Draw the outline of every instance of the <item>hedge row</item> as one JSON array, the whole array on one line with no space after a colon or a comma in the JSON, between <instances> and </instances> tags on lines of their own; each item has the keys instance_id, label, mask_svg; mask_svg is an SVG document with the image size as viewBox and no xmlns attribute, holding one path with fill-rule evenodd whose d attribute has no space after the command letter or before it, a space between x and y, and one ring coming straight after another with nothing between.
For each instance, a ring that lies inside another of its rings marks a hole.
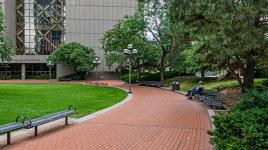
<instances>
[{"instance_id":1,"label":"hedge row","mask_svg":"<svg viewBox=\"0 0 268 150\"><path fill-rule=\"evenodd\" d=\"M213 132L214 137L213 141L218 149L234 149L257 150L268 149L268 90L266 87L262 86L263 87L250 91L244 95L240 103L235 106L231 109L229 113L219 115L214 117L214 124L216 128Z\"/></svg>"}]
</instances>

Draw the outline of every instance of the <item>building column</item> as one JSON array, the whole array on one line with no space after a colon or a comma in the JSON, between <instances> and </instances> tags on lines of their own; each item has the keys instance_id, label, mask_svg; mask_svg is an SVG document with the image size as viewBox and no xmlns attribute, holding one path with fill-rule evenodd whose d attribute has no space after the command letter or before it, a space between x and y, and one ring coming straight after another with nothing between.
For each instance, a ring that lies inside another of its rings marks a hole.
<instances>
[{"instance_id":1,"label":"building column","mask_svg":"<svg viewBox=\"0 0 268 150\"><path fill-rule=\"evenodd\" d=\"M25 64L21 64L21 79L24 80L26 79L26 65Z\"/></svg>"}]
</instances>

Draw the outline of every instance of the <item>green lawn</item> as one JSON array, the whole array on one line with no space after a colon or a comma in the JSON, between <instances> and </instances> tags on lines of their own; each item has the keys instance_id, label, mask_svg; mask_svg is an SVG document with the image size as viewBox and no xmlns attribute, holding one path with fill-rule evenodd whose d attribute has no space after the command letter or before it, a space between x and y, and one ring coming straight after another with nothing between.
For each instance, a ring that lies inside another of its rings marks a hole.
<instances>
[{"instance_id":1,"label":"green lawn","mask_svg":"<svg viewBox=\"0 0 268 150\"><path fill-rule=\"evenodd\" d=\"M67 109L70 104L75 104L80 112L73 117L80 117L97 111L112 105L119 102L127 97L127 92L119 89L107 87L100 87L84 85L76 84L0 84L0 124L3 124L15 121L16 116L21 115L28 116L31 118L35 118L44 115Z\"/></svg>"},{"instance_id":2,"label":"green lawn","mask_svg":"<svg viewBox=\"0 0 268 150\"><path fill-rule=\"evenodd\" d=\"M166 86L170 86L173 80L176 80L180 81L181 85L181 90L183 91L187 91L193 87L198 84L199 81L203 81L205 89L211 90L215 89L219 89L219 90L227 88L230 88L239 87L237 80L233 79L219 80L216 78L209 78L191 77L177 77L175 78L169 79L165 81L166 85ZM267 78L257 78L259 79L255 79L255 84L261 84L263 81L268 80Z\"/></svg>"}]
</instances>

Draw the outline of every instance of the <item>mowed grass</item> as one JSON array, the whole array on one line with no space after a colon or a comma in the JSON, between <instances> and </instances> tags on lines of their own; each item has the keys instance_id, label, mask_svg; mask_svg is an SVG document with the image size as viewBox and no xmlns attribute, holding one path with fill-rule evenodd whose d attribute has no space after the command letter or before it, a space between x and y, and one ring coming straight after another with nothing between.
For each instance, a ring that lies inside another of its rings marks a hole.
<instances>
[{"instance_id":1,"label":"mowed grass","mask_svg":"<svg viewBox=\"0 0 268 150\"><path fill-rule=\"evenodd\" d=\"M113 105L121 101L127 97L127 92L116 88L106 87L100 87L84 85L76 84L0 84L0 124L4 124L14 122L18 115L28 116L31 118L35 118L52 113L68 109L69 104L73 104L78 108L79 113L73 117L80 117L97 111L102 109Z\"/></svg>"}]
</instances>

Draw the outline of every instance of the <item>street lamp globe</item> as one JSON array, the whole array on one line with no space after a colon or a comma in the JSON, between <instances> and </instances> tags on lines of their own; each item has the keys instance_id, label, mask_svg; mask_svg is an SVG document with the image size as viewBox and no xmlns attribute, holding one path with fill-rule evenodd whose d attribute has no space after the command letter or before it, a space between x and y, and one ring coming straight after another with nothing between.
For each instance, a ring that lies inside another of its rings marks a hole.
<instances>
[{"instance_id":1,"label":"street lamp globe","mask_svg":"<svg viewBox=\"0 0 268 150\"><path fill-rule=\"evenodd\" d=\"M131 44L129 44L128 47L129 50L133 49L133 45Z\"/></svg>"},{"instance_id":2,"label":"street lamp globe","mask_svg":"<svg viewBox=\"0 0 268 150\"><path fill-rule=\"evenodd\" d=\"M132 53L135 54L139 53L138 52L138 50L137 49L133 49Z\"/></svg>"},{"instance_id":3,"label":"street lamp globe","mask_svg":"<svg viewBox=\"0 0 268 150\"><path fill-rule=\"evenodd\" d=\"M129 50L128 49L124 49L123 52L126 56L127 55L129 54Z\"/></svg>"}]
</instances>

